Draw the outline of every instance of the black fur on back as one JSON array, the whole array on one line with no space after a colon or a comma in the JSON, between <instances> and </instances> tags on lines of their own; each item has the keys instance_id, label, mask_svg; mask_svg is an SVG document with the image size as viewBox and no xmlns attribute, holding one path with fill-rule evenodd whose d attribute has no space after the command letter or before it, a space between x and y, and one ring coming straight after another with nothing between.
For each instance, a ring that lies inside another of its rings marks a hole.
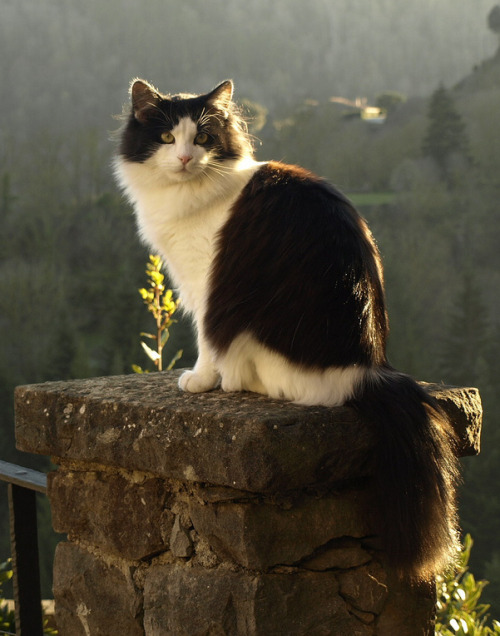
<instances>
[{"instance_id":1,"label":"black fur on back","mask_svg":"<svg viewBox=\"0 0 500 636\"><path fill-rule=\"evenodd\" d=\"M250 332L261 342L296 363L313 368L359 364L370 366L384 363L387 323L379 255L366 224L343 195L329 184L300 168L271 163L260 168L244 189L219 237L218 250L213 266L205 325L206 332L216 350L225 351L237 335L244 331Z\"/></svg>"}]
</instances>

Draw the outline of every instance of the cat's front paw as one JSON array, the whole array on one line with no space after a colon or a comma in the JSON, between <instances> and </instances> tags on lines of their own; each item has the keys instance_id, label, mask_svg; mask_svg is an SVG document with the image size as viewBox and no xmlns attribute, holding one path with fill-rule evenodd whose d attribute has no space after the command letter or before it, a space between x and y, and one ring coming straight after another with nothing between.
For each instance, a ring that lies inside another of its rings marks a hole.
<instances>
[{"instance_id":1,"label":"cat's front paw","mask_svg":"<svg viewBox=\"0 0 500 636\"><path fill-rule=\"evenodd\" d=\"M181 390L193 393L205 392L213 389L217 386L219 378L216 374L210 373L202 373L190 370L185 372L180 376L178 385Z\"/></svg>"}]
</instances>

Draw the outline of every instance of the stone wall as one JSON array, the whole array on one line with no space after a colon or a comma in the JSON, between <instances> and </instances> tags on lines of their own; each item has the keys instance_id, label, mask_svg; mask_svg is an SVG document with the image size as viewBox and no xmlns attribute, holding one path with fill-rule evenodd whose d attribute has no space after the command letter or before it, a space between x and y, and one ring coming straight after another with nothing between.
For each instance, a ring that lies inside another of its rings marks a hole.
<instances>
[{"instance_id":1,"label":"stone wall","mask_svg":"<svg viewBox=\"0 0 500 636\"><path fill-rule=\"evenodd\" d=\"M16 389L16 434L19 449L52 456L59 468L47 480L55 529L68 535L58 547L54 567L56 616L61 636L161 636L270 635L409 636L433 633L435 592L431 584L411 588L396 581L366 521L366 483L370 470L371 430L348 408L303 407L274 401L252 394L224 394L218 391L192 396L177 391L178 372L29 385ZM451 415L462 440L462 454L478 453L481 416L480 400L476 389L434 389L435 394Z\"/></svg>"}]
</instances>

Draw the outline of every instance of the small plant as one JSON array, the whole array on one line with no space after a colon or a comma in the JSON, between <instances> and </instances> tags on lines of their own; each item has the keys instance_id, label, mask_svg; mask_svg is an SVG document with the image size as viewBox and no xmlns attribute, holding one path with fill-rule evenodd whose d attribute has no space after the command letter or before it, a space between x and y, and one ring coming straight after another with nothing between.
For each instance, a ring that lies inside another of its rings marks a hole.
<instances>
[{"instance_id":1,"label":"small plant","mask_svg":"<svg viewBox=\"0 0 500 636\"><path fill-rule=\"evenodd\" d=\"M458 557L456 567L445 575L437 577L437 609L436 636L483 636L500 635L500 622L493 620L491 627L486 624L489 620L488 610L490 606L479 602L483 590L488 582L483 580L477 582L472 573L468 572L468 563L473 542L470 535L465 536L463 548Z\"/></svg>"},{"instance_id":2,"label":"small plant","mask_svg":"<svg viewBox=\"0 0 500 636\"><path fill-rule=\"evenodd\" d=\"M161 270L162 266L162 261L160 257L155 255L150 255L146 271L150 287L139 289L139 293L143 299L144 303L153 316L156 326L156 333L141 333L142 337L155 341L155 348L148 346L145 342L141 341L143 349L158 371L163 370L163 350L170 336L170 327L176 321L171 318L179 306L180 299L174 300L172 290L165 288L164 281L165 277ZM166 367L167 371L172 369L176 362L182 355L183 350L179 350ZM148 373L137 365L132 365L133 370L137 373Z\"/></svg>"},{"instance_id":3,"label":"small plant","mask_svg":"<svg viewBox=\"0 0 500 636\"><path fill-rule=\"evenodd\" d=\"M16 630L15 613L5 601L2 588L4 583L12 578L13 574L11 559L8 559L0 564L0 634L9 634L16 635ZM44 636L57 636L58 632L55 628L49 626L49 621L44 612L43 621Z\"/></svg>"},{"instance_id":4,"label":"small plant","mask_svg":"<svg viewBox=\"0 0 500 636\"><path fill-rule=\"evenodd\" d=\"M3 584L12 578L13 574L11 563L11 559L9 559L0 564L0 633L5 632L15 634L15 614L13 610L8 608L9 607L5 601L3 591Z\"/></svg>"}]
</instances>

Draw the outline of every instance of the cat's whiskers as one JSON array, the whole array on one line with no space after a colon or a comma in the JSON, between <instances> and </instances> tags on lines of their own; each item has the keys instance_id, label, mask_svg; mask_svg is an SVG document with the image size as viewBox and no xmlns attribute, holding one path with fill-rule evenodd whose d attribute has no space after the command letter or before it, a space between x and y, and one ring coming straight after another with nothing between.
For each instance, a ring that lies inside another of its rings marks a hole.
<instances>
[{"instance_id":1,"label":"cat's whiskers","mask_svg":"<svg viewBox=\"0 0 500 636\"><path fill-rule=\"evenodd\" d=\"M219 164L215 162L211 162L206 164L206 168L214 173L218 174L219 175L224 175L231 174L232 170L223 165Z\"/></svg>"},{"instance_id":2,"label":"cat's whiskers","mask_svg":"<svg viewBox=\"0 0 500 636\"><path fill-rule=\"evenodd\" d=\"M204 108L203 108L197 122L199 127L209 126L210 122L210 121L213 116L214 115L210 113Z\"/></svg>"},{"instance_id":3,"label":"cat's whiskers","mask_svg":"<svg viewBox=\"0 0 500 636\"><path fill-rule=\"evenodd\" d=\"M213 185L217 186L220 182L220 175L216 172L210 169L203 171L203 177Z\"/></svg>"},{"instance_id":4,"label":"cat's whiskers","mask_svg":"<svg viewBox=\"0 0 500 636\"><path fill-rule=\"evenodd\" d=\"M231 170L219 165L212 163L207 163L204 167L204 174L209 178L214 181L218 180L219 177L224 177L231 174Z\"/></svg>"}]
</instances>

